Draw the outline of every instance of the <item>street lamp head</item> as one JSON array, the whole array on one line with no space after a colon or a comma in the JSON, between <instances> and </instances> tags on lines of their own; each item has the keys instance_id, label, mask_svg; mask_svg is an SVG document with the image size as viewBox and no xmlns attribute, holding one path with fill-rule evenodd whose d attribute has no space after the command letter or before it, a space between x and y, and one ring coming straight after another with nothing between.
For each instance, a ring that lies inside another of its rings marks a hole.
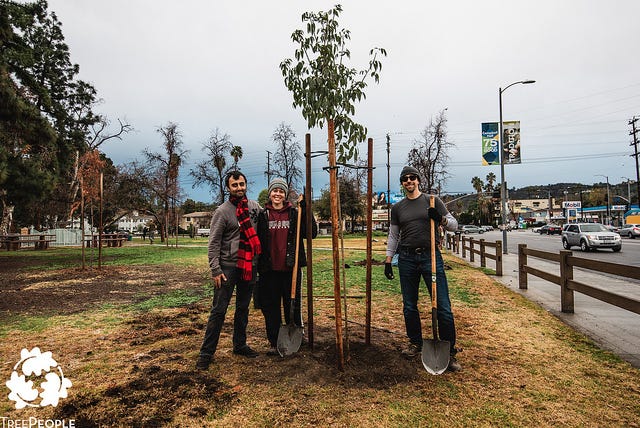
<instances>
[{"instance_id":1,"label":"street lamp head","mask_svg":"<svg viewBox=\"0 0 640 428\"><path fill-rule=\"evenodd\" d=\"M523 80L521 81L517 81L510 84L503 88L499 88L499 93L500 95L510 87L514 85L521 84L531 84L537 82L534 80Z\"/></svg>"}]
</instances>

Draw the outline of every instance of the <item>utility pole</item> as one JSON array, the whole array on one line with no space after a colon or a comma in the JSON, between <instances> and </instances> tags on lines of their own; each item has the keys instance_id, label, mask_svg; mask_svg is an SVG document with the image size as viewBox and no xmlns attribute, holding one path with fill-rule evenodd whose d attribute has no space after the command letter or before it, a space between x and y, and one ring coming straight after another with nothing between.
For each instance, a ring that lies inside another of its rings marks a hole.
<instances>
[{"instance_id":1,"label":"utility pole","mask_svg":"<svg viewBox=\"0 0 640 428\"><path fill-rule=\"evenodd\" d=\"M270 159L271 152L267 150L267 171L265 171L265 173L267 176L267 187L271 181Z\"/></svg>"},{"instance_id":2,"label":"utility pole","mask_svg":"<svg viewBox=\"0 0 640 428\"><path fill-rule=\"evenodd\" d=\"M632 155L635 159L636 169L636 185L638 201L639 209L640 207L640 173L638 153L638 135L637 137L638 130L636 126L636 122L638 121L638 117L634 116L628 123L632 126L632 130L630 133L631 136L633 136L633 143L630 144L634 146L634 154ZM632 201L629 201L630 206Z\"/></svg>"},{"instance_id":3,"label":"utility pole","mask_svg":"<svg viewBox=\"0 0 640 428\"><path fill-rule=\"evenodd\" d=\"M387 210L388 221L387 224L389 230L390 228L390 173L390 135L387 133L386 137L387 145L387 198L386 196Z\"/></svg>"}]
</instances>

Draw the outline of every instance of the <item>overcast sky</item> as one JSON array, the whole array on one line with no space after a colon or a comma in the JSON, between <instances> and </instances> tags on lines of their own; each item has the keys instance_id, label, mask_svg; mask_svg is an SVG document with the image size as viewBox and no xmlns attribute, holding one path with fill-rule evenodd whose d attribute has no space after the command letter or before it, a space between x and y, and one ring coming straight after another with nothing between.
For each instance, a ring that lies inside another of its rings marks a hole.
<instances>
[{"instance_id":1,"label":"overcast sky","mask_svg":"<svg viewBox=\"0 0 640 428\"><path fill-rule=\"evenodd\" d=\"M471 180L475 175L484 179L490 171L500 178L500 166L481 166L481 122L499 121L498 89L520 80L535 79L535 85L515 85L503 93L503 119L521 121L522 164L504 167L509 188L565 182L605 182L618 183L636 177L628 120L640 115L640 69L639 34L640 0L437 1L344 1L340 24L351 31L352 67L365 68L370 48L380 46L387 50L379 85L372 82L366 91L367 99L356 106L356 120L365 125L374 141L374 190L387 191L386 134L391 138L391 193L399 189L398 176L412 145L432 117L447 107L448 137L454 144L444 193L472 192ZM211 202L209 188L194 188L187 171L203 158L202 145L216 128L231 136L232 143L245 151L239 166L252 183L248 196L255 197L266 185L267 150L276 151L270 136L281 122L291 125L304 148L304 134L312 133L312 150L326 150L326 130L308 130L299 110L292 109L292 96L285 87L279 67L281 60L293 57L295 47L289 35L301 27L302 12L330 9L336 2L301 0L248 1L84 0L49 0L49 8L58 15L74 63L80 64L80 78L94 84L103 103L96 109L114 122L123 117L137 130L120 142L109 142L102 148L117 164L141 157L142 150L160 151L162 140L156 129L170 122L178 123L189 157L181 180L184 191L195 200ZM315 197L327 185L326 158L313 159L313 184ZM366 160L366 144L360 150Z\"/></svg>"}]
</instances>

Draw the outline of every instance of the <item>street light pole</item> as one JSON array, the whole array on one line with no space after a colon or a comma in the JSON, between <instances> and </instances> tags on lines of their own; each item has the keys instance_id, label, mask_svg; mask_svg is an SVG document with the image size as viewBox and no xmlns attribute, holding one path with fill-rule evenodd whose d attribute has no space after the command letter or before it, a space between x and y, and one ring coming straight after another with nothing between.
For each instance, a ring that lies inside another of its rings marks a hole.
<instances>
[{"instance_id":1,"label":"street light pole","mask_svg":"<svg viewBox=\"0 0 640 428\"><path fill-rule=\"evenodd\" d=\"M628 208L630 211L631 207L631 198L630 187L630 183L631 179L627 177L620 177L627 180L628 200Z\"/></svg>"},{"instance_id":2,"label":"street light pole","mask_svg":"<svg viewBox=\"0 0 640 428\"><path fill-rule=\"evenodd\" d=\"M507 243L507 211L506 213L507 205L507 198L504 163L503 123L502 106L502 93L512 86L518 84L530 84L535 83L535 80L525 80L514 82L508 85L504 89L499 88L499 135L500 165L501 197L501 216L502 226L503 244L502 242L503 250L503 254L508 254Z\"/></svg>"}]
</instances>

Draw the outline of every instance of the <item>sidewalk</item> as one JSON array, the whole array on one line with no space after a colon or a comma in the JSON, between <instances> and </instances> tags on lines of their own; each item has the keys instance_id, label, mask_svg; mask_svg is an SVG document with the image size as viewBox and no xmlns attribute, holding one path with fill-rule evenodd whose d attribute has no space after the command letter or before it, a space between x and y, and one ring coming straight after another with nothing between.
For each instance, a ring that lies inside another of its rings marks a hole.
<instances>
[{"instance_id":1,"label":"sidewalk","mask_svg":"<svg viewBox=\"0 0 640 428\"><path fill-rule=\"evenodd\" d=\"M574 293L574 314L562 313L560 306L560 286L532 275L528 275L528 289L522 290L518 288L518 254L503 254L503 277L494 276L494 278L515 292L521 294L556 316L568 325L589 337L602 348L610 351L636 368L640 368L640 315L595 299L577 292ZM574 269L574 279L596 286L606 284L607 289L618 293L640 298L640 286L610 276ZM528 261L530 265L546 270L559 275L559 265L530 257ZM495 269L495 262L492 260L487 260L487 268ZM479 257L473 264L467 259L461 259L474 266L480 266ZM451 253L455 256L461 258L459 254Z\"/></svg>"}]
</instances>

